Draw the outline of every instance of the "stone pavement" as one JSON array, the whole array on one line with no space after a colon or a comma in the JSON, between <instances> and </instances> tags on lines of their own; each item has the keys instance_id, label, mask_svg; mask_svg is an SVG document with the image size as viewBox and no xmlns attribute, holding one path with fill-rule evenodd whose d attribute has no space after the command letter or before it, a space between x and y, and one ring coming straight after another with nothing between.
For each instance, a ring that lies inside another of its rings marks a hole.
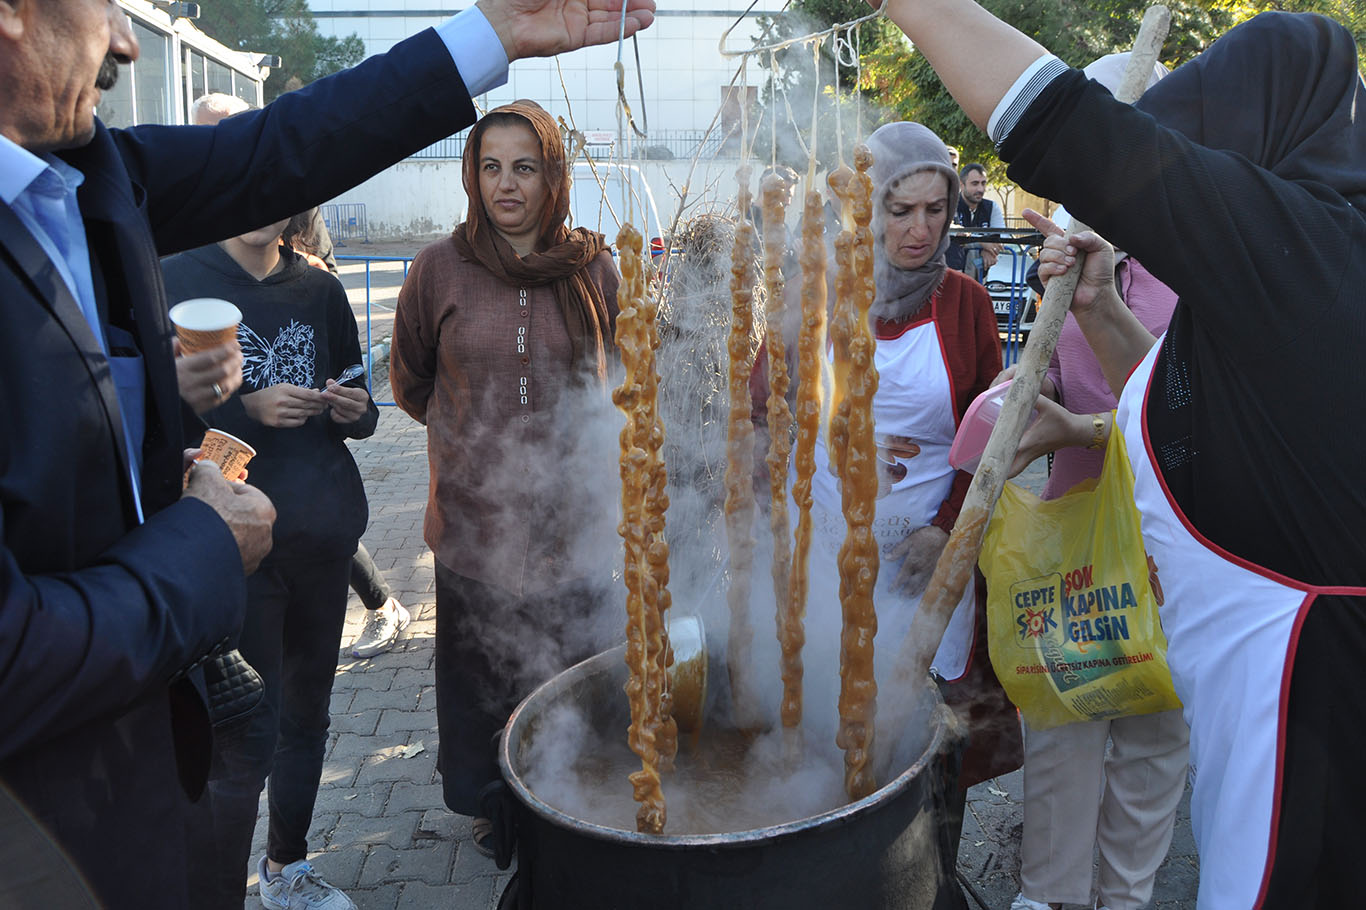
<instances>
[{"instance_id":1,"label":"stone pavement","mask_svg":"<svg viewBox=\"0 0 1366 910\"><path fill-rule=\"evenodd\" d=\"M394 407L382 407L379 428L371 439L351 443L369 494L371 519L364 541L395 592L414 617L395 650L367 660L354 660L343 649L332 700L332 727L310 839L315 867L326 879L344 889L362 910L442 908L446 910L487 910L494 907L509 877L472 847L468 821L445 810L435 769L436 727L433 680L434 598L432 557L421 536L427 485L425 429ZM1019 771L976 786L970 791L958 866L983 907L1006 910L1018 889L1018 849L1022 828L1023 778ZM1158 875L1152 906L1161 910L1194 910L1198 867L1191 835L1188 794L1181 807L1172 848ZM371 282L378 287L376 342L385 334L378 323L390 318L401 268ZM363 266L344 263L343 278L362 317L364 312ZM354 245L337 251L344 254L411 255L419 245ZM348 645L358 634L364 610L352 594L343 642ZM1022 475L1026 485L1039 489L1045 477L1041 461ZM382 363L376 368L376 401L390 400ZM265 845L265 798L252 854L259 857ZM246 908L260 909L253 869Z\"/></svg>"}]
</instances>

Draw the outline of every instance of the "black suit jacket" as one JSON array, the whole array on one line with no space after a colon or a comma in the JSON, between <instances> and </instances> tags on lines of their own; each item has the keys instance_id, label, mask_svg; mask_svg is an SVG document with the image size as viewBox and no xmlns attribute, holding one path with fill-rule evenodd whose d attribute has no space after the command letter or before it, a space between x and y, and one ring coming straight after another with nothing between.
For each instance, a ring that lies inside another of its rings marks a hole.
<instances>
[{"instance_id":1,"label":"black suit jacket","mask_svg":"<svg viewBox=\"0 0 1366 910\"><path fill-rule=\"evenodd\" d=\"M241 624L245 587L235 542L225 523L202 501L181 499L181 417L158 257L256 229L332 197L420 148L473 122L474 108L443 43L430 29L353 69L289 94L261 111L234 117L214 127L145 126L111 131L98 124L93 142L62 156L86 175L79 193L101 315L111 342L142 358L147 388L141 495L146 522L136 523L122 424L110 366L80 309L40 247L9 209L0 205L0 300L5 316L0 339L0 698L0 779L67 852L108 906L184 906L183 811L207 773L208 725L192 667Z\"/></svg>"}]
</instances>

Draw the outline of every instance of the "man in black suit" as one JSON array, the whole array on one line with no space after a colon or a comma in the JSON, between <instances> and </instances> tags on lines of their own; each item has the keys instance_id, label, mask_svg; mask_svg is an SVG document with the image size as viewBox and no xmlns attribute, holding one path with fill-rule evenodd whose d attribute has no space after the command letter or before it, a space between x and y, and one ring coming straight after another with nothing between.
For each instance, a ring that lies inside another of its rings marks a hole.
<instances>
[{"instance_id":1,"label":"man in black suit","mask_svg":"<svg viewBox=\"0 0 1366 910\"><path fill-rule=\"evenodd\" d=\"M488 0L356 67L212 128L147 126L110 131L93 117L100 92L138 52L129 22L113 0L0 0L0 356L0 782L67 854L100 902L112 907L190 907L183 847L185 808L203 785L211 737L197 664L236 630L242 616L245 576L269 549L273 509L259 490L225 482L209 465L195 468L182 494L181 420L158 256L240 234L323 201L476 119L469 95L504 81L508 60L616 40L621 0ZM628 0L627 35L652 21L653 0ZM33 870L0 869L0 897L11 886Z\"/></svg>"}]
</instances>

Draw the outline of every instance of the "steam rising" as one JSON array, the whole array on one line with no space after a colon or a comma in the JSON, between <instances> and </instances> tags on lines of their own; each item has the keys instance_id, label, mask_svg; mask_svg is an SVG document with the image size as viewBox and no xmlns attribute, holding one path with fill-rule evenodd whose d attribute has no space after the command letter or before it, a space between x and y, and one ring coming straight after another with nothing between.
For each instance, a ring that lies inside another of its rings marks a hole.
<instances>
[{"instance_id":1,"label":"steam rising","mask_svg":"<svg viewBox=\"0 0 1366 910\"><path fill-rule=\"evenodd\" d=\"M842 540L844 528L819 527L811 555L811 586L806 618L804 715L798 736L784 735L777 718L782 689L772 587L767 581L772 545L767 532L767 489L762 483L754 531L756 576L750 603L755 639L751 655L763 713L772 728L746 738L727 729L726 631L729 625L723 525L731 252L734 216L702 215L685 222L669 240L670 254L659 319L660 414L665 427L670 506L667 518L674 614L697 614L705 624L711 666L706 726L697 741L681 735L676 771L664 778L669 835L745 830L804 818L845 805L842 755L836 744L841 616L833 554L821 539ZM574 489L573 537L567 558L597 580L612 576L591 613L573 622L562 647L506 626L492 631L511 671L530 688L554 675L571 655L581 656L624 641L624 591L620 582L621 542L615 531L619 485L617 455L622 416L603 397L567 397L548 436L568 446L561 463L531 484L531 495L553 495L565 483ZM626 745L627 701L619 686L596 693L597 703L558 697L513 751L517 769L537 797L567 815L633 833L636 807L626 775L640 765ZM887 686L891 662L910 623L911 610L903 599L886 595L897 566L884 556L878 591L877 669L880 718L895 698L911 695ZM924 710L910 712L924 732L908 737L879 729L878 744L900 751L893 763L884 756L876 764L899 772L923 750L930 727ZM794 149L806 148L780 112L777 159L807 171ZM516 450L482 455L484 464L509 465L508 492L528 489ZM855 144L855 115L845 112L843 147L848 155ZM861 124L869 132L884 119L865 106ZM769 161L768 125L756 145L762 163ZM826 131L832 118L822 118L822 149L836 145ZM811 100L792 95L791 106L810 113ZM812 66L809 52L790 55L791 64ZM755 295L756 317L764 311L761 285ZM789 81L793 85L814 85L809 74ZM794 233L800 207L788 210ZM798 275L786 275L791 290L799 287ZM755 348L763 320L756 318Z\"/></svg>"}]
</instances>

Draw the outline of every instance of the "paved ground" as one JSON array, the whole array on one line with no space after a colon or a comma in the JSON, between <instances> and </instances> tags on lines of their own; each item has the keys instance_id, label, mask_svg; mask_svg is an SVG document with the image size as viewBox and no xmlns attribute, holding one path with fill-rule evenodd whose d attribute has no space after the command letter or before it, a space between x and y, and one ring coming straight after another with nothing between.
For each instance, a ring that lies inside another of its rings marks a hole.
<instances>
[{"instance_id":1,"label":"paved ground","mask_svg":"<svg viewBox=\"0 0 1366 910\"><path fill-rule=\"evenodd\" d=\"M428 481L424 429L395 408L384 407L375 437L352 445L369 493L371 518L364 540L398 597L413 612L413 622L393 651L365 661L352 660L343 650L332 701L332 731L310 839L315 865L328 880L341 887L365 910L404 908L493 909L509 877L473 849L467 822L444 809L435 772L436 724L432 679L434 620L433 563L420 531ZM1019 771L971 789L961 848L959 868L987 909L1006 910L1018 889L1018 849L1022 825L1023 779ZM1172 848L1158 876L1152 907L1162 910L1194 910L1197 869L1187 798L1182 804ZM401 268L372 279L372 286L382 285L375 308L376 341L386 334ZM362 317L365 299L363 266L344 263L343 278ZM347 255L410 255L419 245L355 245L337 251ZM359 631L363 610L353 594L343 640L349 643ZM1024 475L1026 484L1041 487L1044 475L1041 462ZM265 840L264 803L253 855L261 855ZM391 399L382 380L374 392L378 401ZM259 908L253 876L248 908Z\"/></svg>"}]
</instances>

